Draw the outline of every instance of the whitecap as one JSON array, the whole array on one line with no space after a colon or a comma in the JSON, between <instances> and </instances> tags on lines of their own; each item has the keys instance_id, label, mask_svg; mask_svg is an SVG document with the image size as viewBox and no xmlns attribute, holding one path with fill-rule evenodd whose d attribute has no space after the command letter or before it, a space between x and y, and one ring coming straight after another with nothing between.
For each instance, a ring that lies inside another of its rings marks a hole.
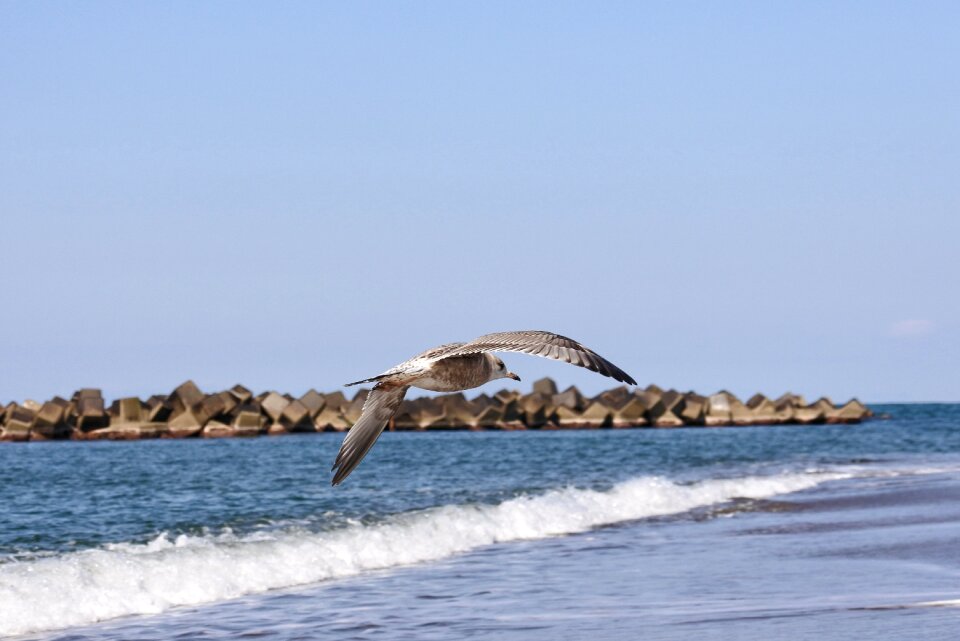
<instances>
[{"instance_id":1,"label":"whitecap","mask_svg":"<svg viewBox=\"0 0 960 641\"><path fill-rule=\"evenodd\" d=\"M828 480L846 478L849 474L833 472L809 472L712 480L683 484L660 477L642 477L622 482L605 491L577 488L567 488L513 498L494 505L449 505L398 515L376 524L351 523L333 531L313 532L299 528L240 536L228 530L214 534L173 536L163 533L147 543L116 543L94 549L0 565L0 634L9 635L76 626L128 615L159 613L174 607L214 602L250 594L357 575L361 573L441 559L493 544L582 532L598 526L662 515L675 514L741 497L759 499L806 489Z\"/></svg>"}]
</instances>

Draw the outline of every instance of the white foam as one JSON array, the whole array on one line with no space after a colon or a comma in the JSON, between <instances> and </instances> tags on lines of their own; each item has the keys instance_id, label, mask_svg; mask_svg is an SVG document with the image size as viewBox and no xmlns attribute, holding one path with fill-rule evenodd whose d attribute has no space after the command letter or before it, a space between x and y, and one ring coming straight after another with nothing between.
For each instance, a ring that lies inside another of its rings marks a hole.
<instances>
[{"instance_id":1,"label":"white foam","mask_svg":"<svg viewBox=\"0 0 960 641\"><path fill-rule=\"evenodd\" d=\"M944 600L920 602L912 604L908 607L941 607L960 608L960 599L953 599L949 600Z\"/></svg>"},{"instance_id":2,"label":"white foam","mask_svg":"<svg viewBox=\"0 0 960 641\"><path fill-rule=\"evenodd\" d=\"M402 515L376 525L354 524L324 533L290 530L274 534L239 537L230 533L202 536L160 536L146 544L123 543L52 557L0 565L0 636L82 625L125 615L159 613L173 607L213 602L278 588L289 587L448 557L490 544L580 532L601 525L660 515L679 513L739 497L762 498L809 488L826 480L845 478L847 474L814 472L751 477L680 484L658 477L644 477L626 481L606 491L569 488L515 498L496 505L450 505Z\"/></svg>"}]
</instances>

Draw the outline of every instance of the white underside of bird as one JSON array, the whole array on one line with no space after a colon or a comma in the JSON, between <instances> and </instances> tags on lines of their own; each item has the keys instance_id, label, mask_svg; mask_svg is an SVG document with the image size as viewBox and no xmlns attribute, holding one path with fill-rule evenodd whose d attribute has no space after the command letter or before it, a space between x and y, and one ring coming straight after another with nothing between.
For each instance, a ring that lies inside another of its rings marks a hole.
<instances>
[{"instance_id":1,"label":"white underside of bird","mask_svg":"<svg viewBox=\"0 0 960 641\"><path fill-rule=\"evenodd\" d=\"M338 485L354 470L379 437L389 420L397 411L409 387L441 392L456 392L474 388L496 379L509 378L519 381L520 377L506 369L502 360L490 352L518 352L555 359L586 368L624 383L636 385L635 381L622 370L576 341L553 333L533 330L488 334L466 343L451 343L430 349L376 376L349 384L375 383L366 400L360 417L347 434L334 463L332 485Z\"/></svg>"}]
</instances>

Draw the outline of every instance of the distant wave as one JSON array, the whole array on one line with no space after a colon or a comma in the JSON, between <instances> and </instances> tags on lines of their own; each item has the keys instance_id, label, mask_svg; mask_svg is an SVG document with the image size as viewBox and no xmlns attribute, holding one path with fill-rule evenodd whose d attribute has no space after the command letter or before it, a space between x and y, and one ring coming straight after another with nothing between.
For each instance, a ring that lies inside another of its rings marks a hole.
<instances>
[{"instance_id":1,"label":"distant wave","mask_svg":"<svg viewBox=\"0 0 960 641\"><path fill-rule=\"evenodd\" d=\"M710 480L684 485L659 477L642 477L623 482L606 491L569 488L507 500L497 505L451 505L399 515L375 525L354 524L320 533L296 529L240 537L230 534L172 537L164 533L148 543L123 543L56 556L0 565L0 635L10 635L82 625L127 615L159 613L174 607L214 602L279 588L284 588L449 557L490 544L581 532L597 526L655 516L680 513L741 497L758 499L803 490L829 480L850 477L848 473L811 472Z\"/></svg>"}]
</instances>

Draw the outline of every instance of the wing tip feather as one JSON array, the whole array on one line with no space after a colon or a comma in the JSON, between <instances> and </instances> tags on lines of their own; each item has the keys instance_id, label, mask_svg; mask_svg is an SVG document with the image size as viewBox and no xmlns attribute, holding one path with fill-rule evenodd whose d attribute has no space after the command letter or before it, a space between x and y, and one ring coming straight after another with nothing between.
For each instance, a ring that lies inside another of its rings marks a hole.
<instances>
[{"instance_id":1,"label":"wing tip feather","mask_svg":"<svg viewBox=\"0 0 960 641\"><path fill-rule=\"evenodd\" d=\"M376 442L390 418L396 411L405 395L408 387L385 388L378 385L367 399L360 417L347 434L342 443L331 469L334 475L331 481L332 486L338 485L353 472Z\"/></svg>"}]
</instances>

